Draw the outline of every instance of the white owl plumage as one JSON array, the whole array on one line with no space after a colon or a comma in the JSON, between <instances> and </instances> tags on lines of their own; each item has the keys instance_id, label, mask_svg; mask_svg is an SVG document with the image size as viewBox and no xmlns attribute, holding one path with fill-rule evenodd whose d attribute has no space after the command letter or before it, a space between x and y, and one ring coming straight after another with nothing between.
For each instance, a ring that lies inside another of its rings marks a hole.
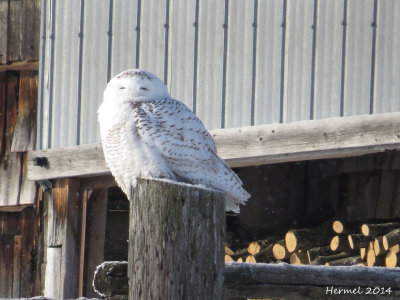
<instances>
[{"instance_id":1,"label":"white owl plumage","mask_svg":"<svg viewBox=\"0 0 400 300\"><path fill-rule=\"evenodd\" d=\"M159 78L149 72L138 69L131 69L123 72L110 80L104 92L103 101L98 111L101 139L106 162L117 183L126 194L130 196L130 186L135 186L137 178L163 178L188 183L201 185L226 192L226 209L235 212L239 212L239 204L244 204L250 196L244 189L239 178L217 154L215 142L200 120L185 104L170 97L167 87Z\"/></svg>"}]
</instances>

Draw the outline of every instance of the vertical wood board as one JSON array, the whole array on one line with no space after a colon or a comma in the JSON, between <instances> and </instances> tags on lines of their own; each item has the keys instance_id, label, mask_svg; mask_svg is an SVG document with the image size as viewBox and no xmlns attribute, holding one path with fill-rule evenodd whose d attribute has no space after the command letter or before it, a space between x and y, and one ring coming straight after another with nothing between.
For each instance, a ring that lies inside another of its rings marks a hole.
<instances>
[{"instance_id":1,"label":"vertical wood board","mask_svg":"<svg viewBox=\"0 0 400 300\"><path fill-rule=\"evenodd\" d=\"M37 100L37 72L32 72L26 71L20 73L19 84L18 114L11 147L11 152L20 152L34 149L36 142L36 132Z\"/></svg>"},{"instance_id":2,"label":"vertical wood board","mask_svg":"<svg viewBox=\"0 0 400 300\"><path fill-rule=\"evenodd\" d=\"M9 5L9 1L0 1L0 28L2 28L2 30L0 30L0 64L4 64L7 63L8 43L8 19Z\"/></svg>"},{"instance_id":3,"label":"vertical wood board","mask_svg":"<svg viewBox=\"0 0 400 300\"><path fill-rule=\"evenodd\" d=\"M14 235L0 235L0 282L1 282L0 287L0 297L9 298L13 298L13 291L12 287L13 281L13 275L11 270L13 270L14 242Z\"/></svg>"}]
</instances>

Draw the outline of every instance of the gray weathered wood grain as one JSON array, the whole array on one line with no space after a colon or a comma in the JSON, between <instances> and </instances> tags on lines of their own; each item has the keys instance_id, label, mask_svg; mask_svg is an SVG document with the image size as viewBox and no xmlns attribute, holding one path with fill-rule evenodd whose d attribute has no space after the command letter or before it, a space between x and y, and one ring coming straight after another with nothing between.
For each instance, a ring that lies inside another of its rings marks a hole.
<instances>
[{"instance_id":1,"label":"gray weathered wood grain","mask_svg":"<svg viewBox=\"0 0 400 300\"><path fill-rule=\"evenodd\" d=\"M284 124L276 124L227 129L221 129L210 131L217 144L218 154L232 167L237 167L284 162L355 156L380 152L390 149L400 149L400 113L388 113L386 114L356 116L350 117L296 122ZM76 147L60 148L38 151L29 151L28 156L28 178L32 180L77 176L92 176L109 174L100 145L85 145ZM34 166L34 157L47 157L49 163L48 167Z\"/></svg>"},{"instance_id":2,"label":"gray weathered wood grain","mask_svg":"<svg viewBox=\"0 0 400 300\"><path fill-rule=\"evenodd\" d=\"M223 299L223 279L225 224L225 201L222 193L184 184L173 184L169 182L154 180L139 179L138 183L131 196L129 234L128 270L129 284L129 299Z\"/></svg>"}]
</instances>

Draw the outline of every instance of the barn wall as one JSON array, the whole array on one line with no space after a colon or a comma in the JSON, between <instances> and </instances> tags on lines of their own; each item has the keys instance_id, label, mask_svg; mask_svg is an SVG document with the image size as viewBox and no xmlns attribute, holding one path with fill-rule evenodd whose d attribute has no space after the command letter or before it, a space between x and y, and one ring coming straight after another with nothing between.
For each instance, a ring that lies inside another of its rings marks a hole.
<instances>
[{"instance_id":1,"label":"barn wall","mask_svg":"<svg viewBox=\"0 0 400 300\"><path fill-rule=\"evenodd\" d=\"M400 76L400 28L399 24L400 2L393 0L339 0L335 1L321 0L248 0L244 1L222 0L136 0L66 1L42 0L42 29L39 127L38 148L47 148L99 142L96 111L102 100L102 93L109 78L126 69L140 67L153 72L167 83L173 97L182 101L195 111L209 129L354 115L400 111L400 87L394 80Z\"/></svg>"},{"instance_id":2,"label":"barn wall","mask_svg":"<svg viewBox=\"0 0 400 300\"><path fill-rule=\"evenodd\" d=\"M42 231L43 221L39 206L26 208L20 212L0 212L0 298L15 298L30 297L41 294L42 267L43 259L43 233Z\"/></svg>"},{"instance_id":3,"label":"barn wall","mask_svg":"<svg viewBox=\"0 0 400 300\"><path fill-rule=\"evenodd\" d=\"M37 93L38 77L37 71L10 71L8 72L0 72L0 208L4 206L15 206L31 204L35 203L36 191L36 187L35 183L26 179L27 167L27 151L35 148L36 140ZM18 206L13 208L18 210Z\"/></svg>"},{"instance_id":4,"label":"barn wall","mask_svg":"<svg viewBox=\"0 0 400 300\"><path fill-rule=\"evenodd\" d=\"M6 1L0 1L0 64L5 64L20 61L34 61L39 59L39 48L40 40L39 36L40 18L40 0L8 0Z\"/></svg>"}]
</instances>

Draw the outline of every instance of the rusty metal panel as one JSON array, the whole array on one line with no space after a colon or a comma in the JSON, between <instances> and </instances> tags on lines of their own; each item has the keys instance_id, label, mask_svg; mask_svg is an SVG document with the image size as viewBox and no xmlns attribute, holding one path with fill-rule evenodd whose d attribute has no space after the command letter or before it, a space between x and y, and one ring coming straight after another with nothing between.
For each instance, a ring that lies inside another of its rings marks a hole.
<instances>
[{"instance_id":1,"label":"rusty metal panel","mask_svg":"<svg viewBox=\"0 0 400 300\"><path fill-rule=\"evenodd\" d=\"M344 81L343 116L367 114L370 113L371 64L372 58L373 28L371 25L373 23L374 7L374 0L353 0L347 2L347 24L345 58Z\"/></svg>"},{"instance_id":2,"label":"rusty metal panel","mask_svg":"<svg viewBox=\"0 0 400 300\"><path fill-rule=\"evenodd\" d=\"M379 113L400 111L400 86L399 82L400 74L400 2L395 0L387 0L383 1L378 1L377 32L376 59L375 80L374 109L374 113Z\"/></svg>"},{"instance_id":3,"label":"rusty metal panel","mask_svg":"<svg viewBox=\"0 0 400 300\"><path fill-rule=\"evenodd\" d=\"M256 69L254 122L255 125L279 122L281 109L280 105L281 99L281 63L283 51L282 46L282 39L284 32L284 28L282 25L284 22L284 1L269 0L265 1L260 1L258 5L257 30Z\"/></svg>"}]
</instances>

